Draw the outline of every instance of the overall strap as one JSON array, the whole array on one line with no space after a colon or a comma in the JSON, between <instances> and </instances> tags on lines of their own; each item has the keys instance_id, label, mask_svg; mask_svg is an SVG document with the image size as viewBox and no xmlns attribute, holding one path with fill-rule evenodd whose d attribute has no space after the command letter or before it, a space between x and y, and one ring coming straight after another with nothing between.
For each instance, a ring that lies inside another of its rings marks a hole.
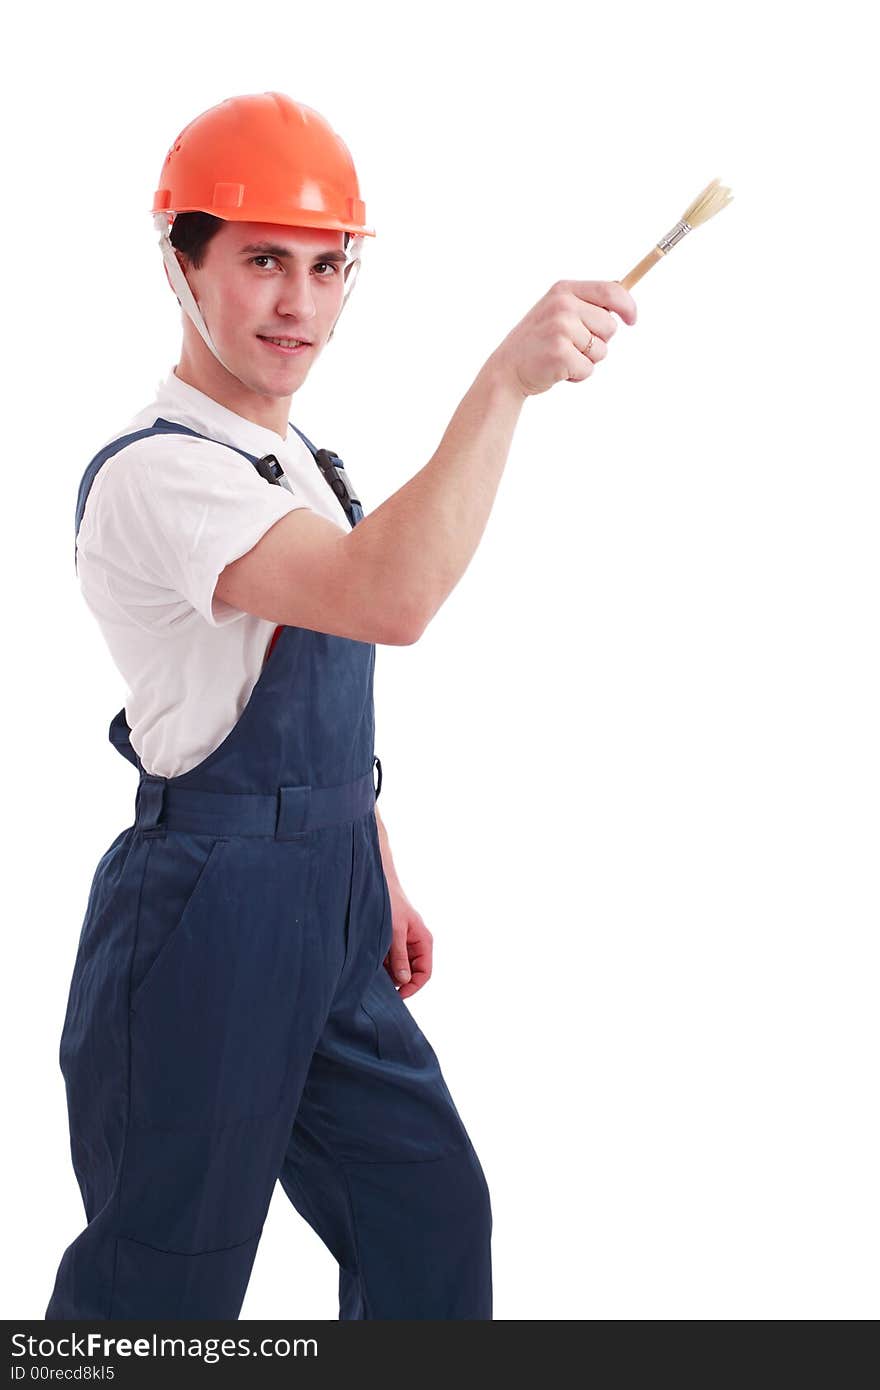
<instances>
[{"instance_id":1,"label":"overall strap","mask_svg":"<svg viewBox=\"0 0 880 1390\"><path fill-rule=\"evenodd\" d=\"M312 453L325 479L340 502L352 526L362 519L364 514L360 501L355 494L341 458L333 452L325 449L317 449L299 428L289 422L290 427L297 433Z\"/></svg>"},{"instance_id":2,"label":"overall strap","mask_svg":"<svg viewBox=\"0 0 880 1390\"><path fill-rule=\"evenodd\" d=\"M278 484L283 478L283 471L275 456L271 454L259 458L236 446L212 439L189 427L158 417L152 426L116 438L103 448L90 463L81 481L77 499L75 523L75 539L78 534L88 496L95 477L104 463L130 444L144 438L163 433L183 434L205 439L232 449L247 459L269 483ZM343 507L352 526L363 518L363 509L352 488L341 459L330 451L316 448L298 428L290 424L310 450L322 474ZM75 544L75 568L77 560Z\"/></svg>"}]
</instances>

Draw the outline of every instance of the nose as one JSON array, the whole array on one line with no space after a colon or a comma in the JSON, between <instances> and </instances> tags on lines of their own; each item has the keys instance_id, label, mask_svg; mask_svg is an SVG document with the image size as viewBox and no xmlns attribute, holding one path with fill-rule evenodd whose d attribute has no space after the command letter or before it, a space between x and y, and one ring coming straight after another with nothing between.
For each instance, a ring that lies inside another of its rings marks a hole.
<instances>
[{"instance_id":1,"label":"nose","mask_svg":"<svg viewBox=\"0 0 880 1390\"><path fill-rule=\"evenodd\" d=\"M295 317L298 322L306 322L314 317L316 312L312 285L308 267L289 269L280 290L277 306L280 315Z\"/></svg>"}]
</instances>

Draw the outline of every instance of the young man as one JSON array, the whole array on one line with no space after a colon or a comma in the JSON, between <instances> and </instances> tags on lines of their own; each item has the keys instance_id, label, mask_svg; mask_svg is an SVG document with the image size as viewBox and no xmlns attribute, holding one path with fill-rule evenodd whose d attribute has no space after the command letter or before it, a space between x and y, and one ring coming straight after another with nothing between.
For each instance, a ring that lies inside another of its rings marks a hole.
<instances>
[{"instance_id":1,"label":"young man","mask_svg":"<svg viewBox=\"0 0 880 1390\"><path fill-rule=\"evenodd\" d=\"M72 1155L89 1223L62 1256L46 1318L238 1318L275 1181L338 1259L341 1319L491 1319L490 1201L484 1174L431 1048L402 1001L431 976L431 935L401 889L375 803L373 683L375 643L413 644L465 571L485 528L523 401L560 380L586 380L616 327L611 311L635 322L632 297L616 282L559 282L493 352L458 408L433 459L366 519L341 463L288 424L291 399L331 336L369 231L349 151L318 113L275 92L226 100L188 125L168 152L155 201L168 277L185 311L182 354L152 402L96 455L83 476L77 507L77 562L84 595L130 688L109 737L139 771L134 824L118 835L97 866L79 942L59 1055L68 1093Z\"/></svg>"}]
</instances>

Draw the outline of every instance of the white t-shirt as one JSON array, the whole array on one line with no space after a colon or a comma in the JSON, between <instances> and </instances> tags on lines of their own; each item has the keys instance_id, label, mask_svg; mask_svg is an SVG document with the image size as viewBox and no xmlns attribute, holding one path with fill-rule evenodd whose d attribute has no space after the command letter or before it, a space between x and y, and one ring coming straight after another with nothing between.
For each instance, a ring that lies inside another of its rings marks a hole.
<instances>
[{"instance_id":1,"label":"white t-shirt","mask_svg":"<svg viewBox=\"0 0 880 1390\"><path fill-rule=\"evenodd\" d=\"M158 388L156 399L103 443L149 426L160 416L208 435L219 443L178 434L160 434L131 443L105 462L95 477L87 499L77 541L78 578L85 601L99 625L114 662L129 687L123 702L133 745L148 773L172 778L199 764L233 729L261 673L276 624L239 610L212 596L216 581L225 566L251 549L274 523L293 509L308 507L349 531L347 514L321 473L309 449L291 427L285 437L241 417L178 378L172 369ZM293 491L265 482L250 461L222 444L233 444L258 457L276 455Z\"/></svg>"}]
</instances>

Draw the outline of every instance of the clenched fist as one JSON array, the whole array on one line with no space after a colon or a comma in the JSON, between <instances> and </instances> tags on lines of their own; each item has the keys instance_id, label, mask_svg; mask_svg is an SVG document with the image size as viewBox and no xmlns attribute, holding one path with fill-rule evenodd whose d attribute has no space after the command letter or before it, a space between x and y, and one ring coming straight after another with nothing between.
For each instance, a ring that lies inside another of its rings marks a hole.
<instances>
[{"instance_id":1,"label":"clenched fist","mask_svg":"<svg viewBox=\"0 0 880 1390\"><path fill-rule=\"evenodd\" d=\"M607 343L618 326L611 313L617 313L629 326L636 322L636 305L630 293L618 281L583 281L566 280L557 282L511 331L490 358L507 376L524 397L542 393L559 381L580 382L591 375L595 364L607 355Z\"/></svg>"}]
</instances>

